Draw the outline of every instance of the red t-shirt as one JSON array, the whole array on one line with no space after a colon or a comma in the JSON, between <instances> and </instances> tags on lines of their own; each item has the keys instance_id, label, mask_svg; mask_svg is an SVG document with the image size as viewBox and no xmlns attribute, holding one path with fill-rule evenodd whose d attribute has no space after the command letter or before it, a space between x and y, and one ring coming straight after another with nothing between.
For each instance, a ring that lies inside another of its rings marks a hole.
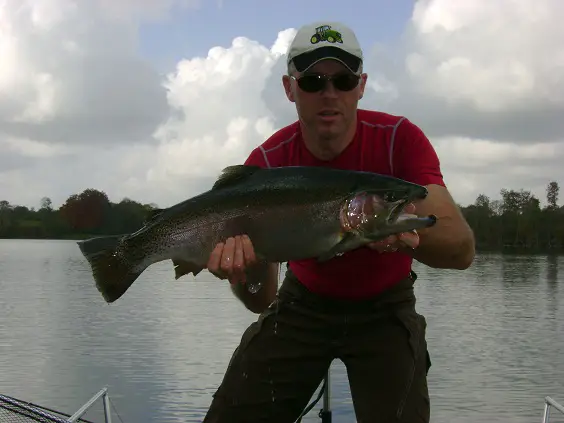
<instances>
[{"instance_id":1,"label":"red t-shirt","mask_svg":"<svg viewBox=\"0 0 564 423\"><path fill-rule=\"evenodd\" d=\"M393 176L422 185L436 184L444 186L439 160L434 149L425 135L418 127L405 118L384 113L359 109L357 114L358 120L355 138L340 155L329 161L318 160L305 146L298 121L279 130L262 144L253 150L245 163L265 167L298 166L321 166L352 170L368 171ZM346 253L323 263L318 263L315 258L290 262L289 266L295 275L310 291L323 295L351 299L360 299L375 295L407 277L411 269L412 257L401 252L381 253L366 247Z\"/></svg>"}]
</instances>

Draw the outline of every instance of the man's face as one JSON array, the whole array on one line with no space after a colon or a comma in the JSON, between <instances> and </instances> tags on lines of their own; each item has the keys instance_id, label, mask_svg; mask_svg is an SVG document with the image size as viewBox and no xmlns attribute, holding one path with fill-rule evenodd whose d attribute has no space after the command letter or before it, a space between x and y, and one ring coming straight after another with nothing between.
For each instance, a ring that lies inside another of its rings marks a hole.
<instances>
[{"instance_id":1,"label":"man's face","mask_svg":"<svg viewBox=\"0 0 564 423\"><path fill-rule=\"evenodd\" d=\"M326 84L325 88L316 92L309 92L299 87L297 79L307 75L323 75L332 77L340 75L352 75L348 68L336 60L329 59L319 62L302 74L296 73L293 78L286 75L282 79L288 99L296 104L298 115L304 126L322 139L334 139L344 136L354 121L356 114L358 102L363 96L366 79L366 74L362 74L359 83L350 91L339 90L331 83Z\"/></svg>"}]
</instances>

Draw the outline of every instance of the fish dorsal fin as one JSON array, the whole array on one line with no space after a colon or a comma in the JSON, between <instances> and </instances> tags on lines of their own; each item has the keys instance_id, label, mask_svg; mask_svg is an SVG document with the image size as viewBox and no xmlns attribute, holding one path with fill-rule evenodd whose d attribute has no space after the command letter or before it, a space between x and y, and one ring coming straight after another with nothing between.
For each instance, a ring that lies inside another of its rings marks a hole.
<instances>
[{"instance_id":1,"label":"fish dorsal fin","mask_svg":"<svg viewBox=\"0 0 564 423\"><path fill-rule=\"evenodd\" d=\"M146 224L154 220L160 216L163 213L164 209L162 209L156 208L158 209L153 209L149 211L144 221L145 225Z\"/></svg>"},{"instance_id":2,"label":"fish dorsal fin","mask_svg":"<svg viewBox=\"0 0 564 423\"><path fill-rule=\"evenodd\" d=\"M233 165L227 167L223 169L221 174L213 185L212 189L217 189L226 187L232 185L236 184L241 181L255 173L256 171L261 169L261 167L252 165Z\"/></svg>"}]
</instances>

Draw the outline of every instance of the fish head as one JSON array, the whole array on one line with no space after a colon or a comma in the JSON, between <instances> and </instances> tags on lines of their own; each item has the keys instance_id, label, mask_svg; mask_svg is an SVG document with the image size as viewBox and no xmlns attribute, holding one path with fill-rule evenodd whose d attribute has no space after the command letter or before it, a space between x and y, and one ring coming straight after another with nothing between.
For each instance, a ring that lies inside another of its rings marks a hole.
<instances>
[{"instance_id":1,"label":"fish head","mask_svg":"<svg viewBox=\"0 0 564 423\"><path fill-rule=\"evenodd\" d=\"M380 185L378 189L370 188L352 193L345 201L341 209L340 218L343 230L355 232L360 235L372 238L384 237L401 232L407 232L425 227L433 226L436 222L436 216L419 217L413 214L404 213L406 207L412 202L423 199L429 194L426 187L401 181L397 182L392 180Z\"/></svg>"}]
</instances>

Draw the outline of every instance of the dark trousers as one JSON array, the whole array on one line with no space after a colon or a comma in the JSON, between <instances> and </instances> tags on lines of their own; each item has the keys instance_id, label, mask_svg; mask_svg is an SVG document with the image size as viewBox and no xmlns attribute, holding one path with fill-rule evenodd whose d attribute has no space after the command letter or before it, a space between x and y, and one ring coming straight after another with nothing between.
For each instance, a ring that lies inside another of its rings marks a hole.
<instances>
[{"instance_id":1,"label":"dark trousers","mask_svg":"<svg viewBox=\"0 0 564 423\"><path fill-rule=\"evenodd\" d=\"M321 297L307 290L288 269L276 299L245 332L231 359L222 383L214 395L204 423L293 423L307 405L326 374L333 359L340 359L346 366L357 423L391 422L429 423L430 411L427 378L430 362L425 338L426 324L425 318L416 312L413 285L416 277L414 273L377 297L369 300L355 301L343 301Z\"/></svg>"}]
</instances>

